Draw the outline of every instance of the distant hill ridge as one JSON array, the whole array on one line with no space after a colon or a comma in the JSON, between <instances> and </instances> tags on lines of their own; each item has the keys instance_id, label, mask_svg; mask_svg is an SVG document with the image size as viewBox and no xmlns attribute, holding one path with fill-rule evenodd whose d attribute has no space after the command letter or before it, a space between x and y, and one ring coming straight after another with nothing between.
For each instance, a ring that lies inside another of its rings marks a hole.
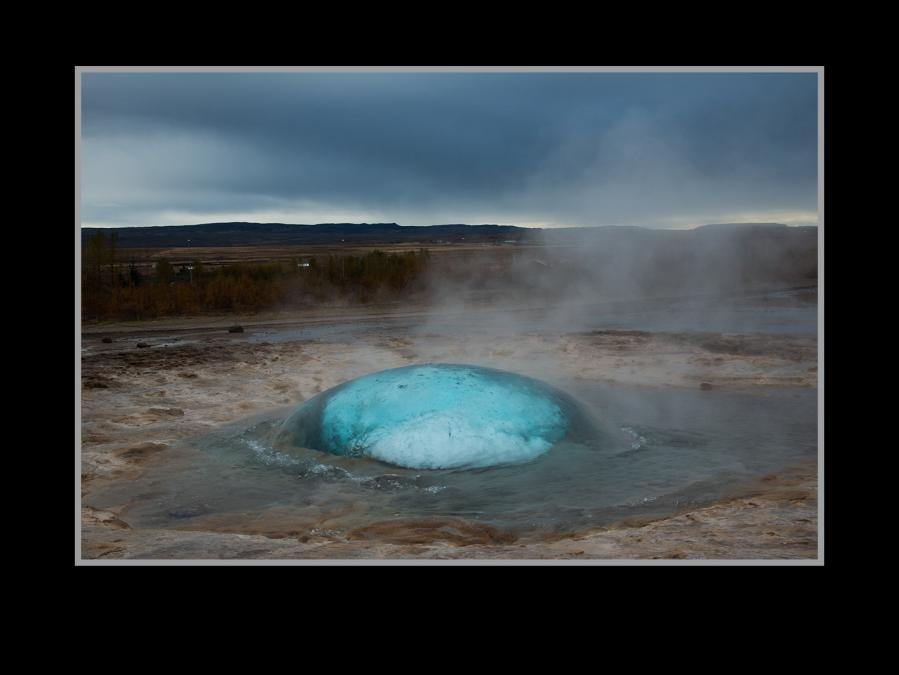
<instances>
[{"instance_id":1,"label":"distant hill ridge","mask_svg":"<svg viewBox=\"0 0 899 675\"><path fill-rule=\"evenodd\" d=\"M627 236L629 232L651 237L665 236L656 233L675 233L723 231L796 230L815 230L815 227L792 228L776 223L751 223L707 225L690 230L659 230L636 227L557 228L547 229L490 224L473 225L463 224L446 224L426 226L401 226L396 223L335 223L301 224L234 222L189 225L106 228L82 227L82 244L102 230L106 235L117 234L119 248L163 248L196 246L211 247L273 244L298 245L352 243L363 244L463 242L467 243L515 241L519 242L560 241L579 236L588 231L594 236Z\"/></svg>"}]
</instances>

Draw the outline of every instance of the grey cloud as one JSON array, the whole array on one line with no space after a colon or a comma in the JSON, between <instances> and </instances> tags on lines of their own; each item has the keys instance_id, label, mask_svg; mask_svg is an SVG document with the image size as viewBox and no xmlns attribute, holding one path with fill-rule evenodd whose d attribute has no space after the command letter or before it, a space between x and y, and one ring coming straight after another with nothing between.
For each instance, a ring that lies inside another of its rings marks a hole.
<instances>
[{"instance_id":1,"label":"grey cloud","mask_svg":"<svg viewBox=\"0 0 899 675\"><path fill-rule=\"evenodd\" d=\"M91 74L83 75L83 222L142 224L155 212L241 213L308 202L377 212L396 222L461 213L481 222L480 213L568 224L609 224L626 216L648 225L685 210L725 211L782 208L814 210L816 198L816 82L814 74L373 74Z\"/></svg>"}]
</instances>

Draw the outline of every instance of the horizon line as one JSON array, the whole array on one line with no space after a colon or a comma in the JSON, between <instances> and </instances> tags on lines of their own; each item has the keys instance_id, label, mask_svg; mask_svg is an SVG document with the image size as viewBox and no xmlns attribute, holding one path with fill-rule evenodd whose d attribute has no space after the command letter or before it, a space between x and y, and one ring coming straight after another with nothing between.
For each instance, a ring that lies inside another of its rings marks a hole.
<instances>
[{"instance_id":1,"label":"horizon line","mask_svg":"<svg viewBox=\"0 0 899 675\"><path fill-rule=\"evenodd\" d=\"M702 227L722 225L777 225L787 227L818 227L819 222L790 224L776 221L731 221L700 223L678 226L626 225L519 225L507 223L433 223L426 225L404 225L393 221L363 222L345 221L329 221L313 223L291 223L280 221L263 221L224 220L162 225L114 225L81 223L80 228L105 229L168 228L232 224L301 226L310 227L325 225L394 225L398 227L437 227L450 226L481 227L485 226L540 230L545 229L589 229L612 228L630 228L660 230L690 230Z\"/></svg>"}]
</instances>

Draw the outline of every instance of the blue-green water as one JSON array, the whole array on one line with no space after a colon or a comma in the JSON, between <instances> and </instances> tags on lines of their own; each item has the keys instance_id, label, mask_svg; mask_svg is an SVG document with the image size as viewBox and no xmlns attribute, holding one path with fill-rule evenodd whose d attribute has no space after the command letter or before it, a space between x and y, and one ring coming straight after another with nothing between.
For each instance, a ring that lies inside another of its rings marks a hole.
<instances>
[{"instance_id":1,"label":"blue-green water","mask_svg":"<svg viewBox=\"0 0 899 675\"><path fill-rule=\"evenodd\" d=\"M275 446L288 452L295 448L309 448L343 456L372 458L394 466L417 469L472 469L524 463L538 458L563 439L586 440L597 434L574 399L542 382L516 374L488 368L453 364L426 364L388 370L361 377L323 393L304 403L287 419L276 435Z\"/></svg>"}]
</instances>

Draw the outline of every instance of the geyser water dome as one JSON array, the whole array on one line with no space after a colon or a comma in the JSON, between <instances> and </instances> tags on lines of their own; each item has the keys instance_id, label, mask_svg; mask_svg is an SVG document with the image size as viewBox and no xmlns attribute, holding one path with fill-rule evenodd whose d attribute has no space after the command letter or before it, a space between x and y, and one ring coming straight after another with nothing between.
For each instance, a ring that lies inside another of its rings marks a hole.
<instances>
[{"instance_id":1,"label":"geyser water dome","mask_svg":"<svg viewBox=\"0 0 899 675\"><path fill-rule=\"evenodd\" d=\"M429 364L388 370L357 378L320 394L301 405L277 430L275 444L282 447L303 447L343 456L367 457L403 467L419 469L467 469L528 462L545 453L562 439L577 440L590 436L593 426L573 398L540 381L500 370L465 365Z\"/></svg>"}]
</instances>

